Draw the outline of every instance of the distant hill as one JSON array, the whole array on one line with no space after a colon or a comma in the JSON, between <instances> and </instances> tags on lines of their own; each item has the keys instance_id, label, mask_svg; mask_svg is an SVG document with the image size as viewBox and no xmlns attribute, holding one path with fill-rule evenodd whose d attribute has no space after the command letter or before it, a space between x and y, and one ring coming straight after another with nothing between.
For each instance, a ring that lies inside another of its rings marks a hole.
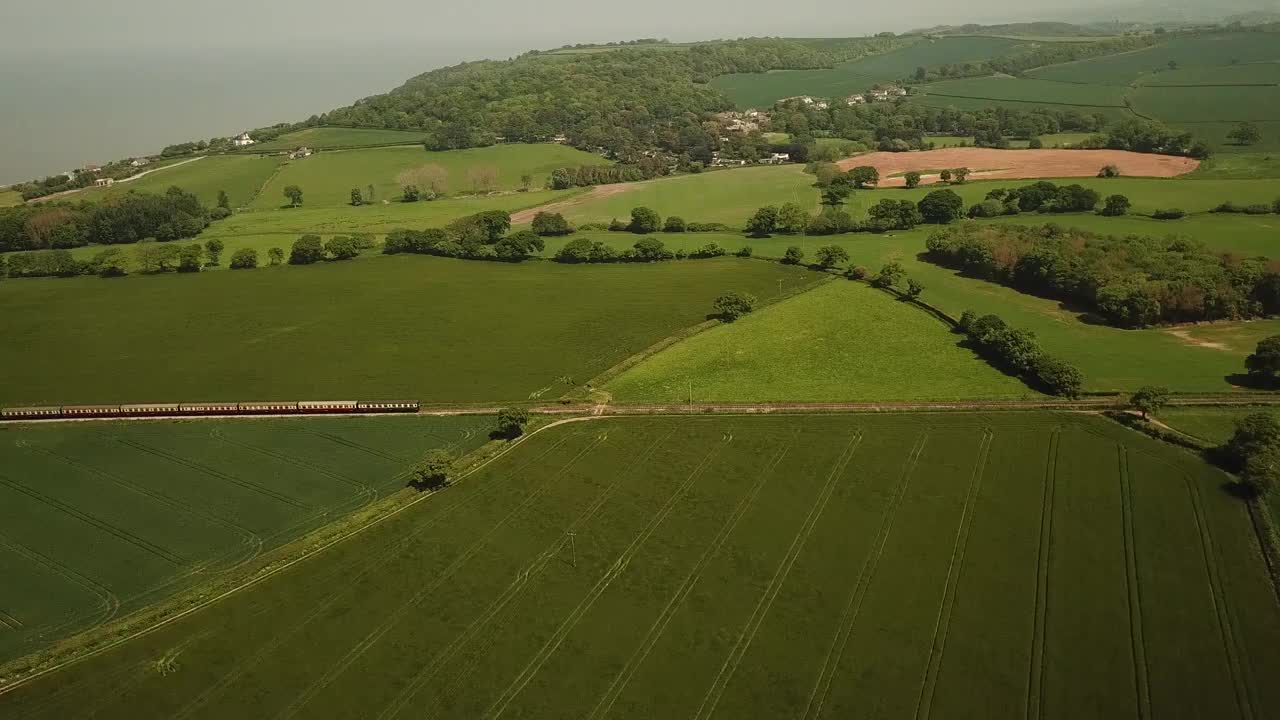
<instances>
[{"instance_id":1,"label":"distant hill","mask_svg":"<svg viewBox=\"0 0 1280 720\"><path fill-rule=\"evenodd\" d=\"M941 25L912 31L912 34L944 35L951 34L971 34L1058 37L1094 37L1101 34L1097 28L1064 22L1043 21L989 25L974 24L954 25Z\"/></svg>"}]
</instances>

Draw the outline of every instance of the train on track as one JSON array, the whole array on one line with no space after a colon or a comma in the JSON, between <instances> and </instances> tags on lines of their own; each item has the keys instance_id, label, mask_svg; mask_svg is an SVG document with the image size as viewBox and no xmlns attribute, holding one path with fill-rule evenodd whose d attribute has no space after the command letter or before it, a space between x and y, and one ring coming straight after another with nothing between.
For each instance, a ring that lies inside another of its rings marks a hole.
<instances>
[{"instance_id":1,"label":"train on track","mask_svg":"<svg viewBox=\"0 0 1280 720\"><path fill-rule=\"evenodd\" d=\"M54 419L218 416L269 415L359 414L372 413L417 413L421 406L417 402L351 401L301 401L295 402L168 403L0 408L0 420L31 420Z\"/></svg>"}]
</instances>

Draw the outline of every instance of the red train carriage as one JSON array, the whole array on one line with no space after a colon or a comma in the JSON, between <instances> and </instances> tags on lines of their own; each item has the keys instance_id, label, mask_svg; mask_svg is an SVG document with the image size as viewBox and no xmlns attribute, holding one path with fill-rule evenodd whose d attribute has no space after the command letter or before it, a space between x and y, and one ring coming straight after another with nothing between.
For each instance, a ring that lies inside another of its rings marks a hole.
<instances>
[{"instance_id":1,"label":"red train carriage","mask_svg":"<svg viewBox=\"0 0 1280 720\"><path fill-rule=\"evenodd\" d=\"M357 403L358 412L378 412L401 413L416 413L420 408L419 402L377 402L361 401Z\"/></svg>"},{"instance_id":2,"label":"red train carriage","mask_svg":"<svg viewBox=\"0 0 1280 720\"><path fill-rule=\"evenodd\" d=\"M304 401L297 403L299 412L306 413L352 413L358 411L358 403L355 401Z\"/></svg>"},{"instance_id":3,"label":"red train carriage","mask_svg":"<svg viewBox=\"0 0 1280 720\"><path fill-rule=\"evenodd\" d=\"M121 415L121 407L117 405L88 405L84 406L63 406L63 416L72 418L81 417L97 418L106 417L115 417Z\"/></svg>"},{"instance_id":4,"label":"red train carriage","mask_svg":"<svg viewBox=\"0 0 1280 720\"><path fill-rule=\"evenodd\" d=\"M62 408L57 406L52 406L48 407L36 407L8 408L0 409L0 419L31 419L54 418L62 417Z\"/></svg>"},{"instance_id":5,"label":"red train carriage","mask_svg":"<svg viewBox=\"0 0 1280 720\"><path fill-rule=\"evenodd\" d=\"M295 402L246 402L238 404L240 412L247 414L291 414L299 412L299 403Z\"/></svg>"}]
</instances>

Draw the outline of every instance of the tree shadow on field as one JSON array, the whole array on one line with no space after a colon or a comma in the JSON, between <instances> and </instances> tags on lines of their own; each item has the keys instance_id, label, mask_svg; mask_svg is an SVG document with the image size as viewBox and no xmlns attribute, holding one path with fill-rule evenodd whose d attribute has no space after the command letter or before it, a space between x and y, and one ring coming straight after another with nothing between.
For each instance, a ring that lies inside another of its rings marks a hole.
<instances>
[{"instance_id":1,"label":"tree shadow on field","mask_svg":"<svg viewBox=\"0 0 1280 720\"><path fill-rule=\"evenodd\" d=\"M1224 376L1224 380L1229 384L1236 387L1252 390L1269 391L1274 391L1280 388L1275 380L1264 376L1258 376L1245 373L1235 373Z\"/></svg>"}]
</instances>

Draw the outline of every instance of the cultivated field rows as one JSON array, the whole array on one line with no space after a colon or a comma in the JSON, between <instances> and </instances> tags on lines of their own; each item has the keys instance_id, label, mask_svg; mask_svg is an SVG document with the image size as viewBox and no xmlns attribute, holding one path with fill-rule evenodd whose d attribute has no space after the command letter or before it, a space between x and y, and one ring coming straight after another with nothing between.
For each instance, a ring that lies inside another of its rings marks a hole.
<instances>
[{"instance_id":1,"label":"cultivated field rows","mask_svg":"<svg viewBox=\"0 0 1280 720\"><path fill-rule=\"evenodd\" d=\"M1179 452L1085 416L1029 413L995 415L831 416L607 419L549 430L462 484L242 594L0 698L5 717L46 718L94 711L96 717L306 717L395 718L418 717L998 717L1273 716L1280 704L1280 613L1242 503L1222 491L1227 477Z\"/></svg>"},{"instance_id":2,"label":"cultivated field rows","mask_svg":"<svg viewBox=\"0 0 1280 720\"><path fill-rule=\"evenodd\" d=\"M407 468L430 447L475 448L485 439L487 418L380 418L376 419L116 423L4 428L0 433L0 559L6 581L0 587L0 661L31 652L82 629L120 617L192 585L209 580L405 485Z\"/></svg>"}]
</instances>

